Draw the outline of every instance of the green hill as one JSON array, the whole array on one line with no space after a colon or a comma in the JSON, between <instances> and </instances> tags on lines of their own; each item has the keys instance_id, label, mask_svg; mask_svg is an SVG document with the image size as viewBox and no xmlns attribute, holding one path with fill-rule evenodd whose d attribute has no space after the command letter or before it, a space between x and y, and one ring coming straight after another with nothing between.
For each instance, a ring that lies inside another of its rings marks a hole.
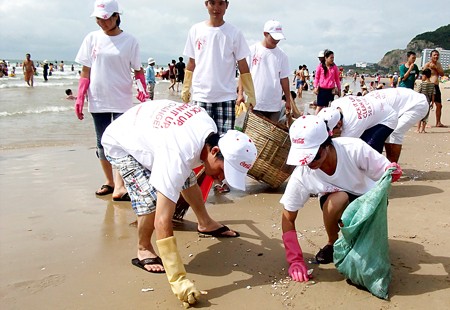
<instances>
[{"instance_id":1,"label":"green hill","mask_svg":"<svg viewBox=\"0 0 450 310\"><path fill-rule=\"evenodd\" d=\"M411 40L411 42L416 41L422 40L423 41L427 41L433 43L436 47L440 47L447 50L450 50L450 23L449 25L443 26L435 30L436 31L427 32L417 35L416 37Z\"/></svg>"},{"instance_id":2,"label":"green hill","mask_svg":"<svg viewBox=\"0 0 450 310\"><path fill-rule=\"evenodd\" d=\"M443 26L439 28L434 31L426 32L418 35L411 40L407 45L406 49L399 49L388 51L380 61L378 65L392 71L397 71L400 64L405 62L406 52L411 51L417 52L416 53L419 58L423 49L428 48L433 48L440 47L449 50L450 48L450 23L449 25Z\"/></svg>"}]
</instances>

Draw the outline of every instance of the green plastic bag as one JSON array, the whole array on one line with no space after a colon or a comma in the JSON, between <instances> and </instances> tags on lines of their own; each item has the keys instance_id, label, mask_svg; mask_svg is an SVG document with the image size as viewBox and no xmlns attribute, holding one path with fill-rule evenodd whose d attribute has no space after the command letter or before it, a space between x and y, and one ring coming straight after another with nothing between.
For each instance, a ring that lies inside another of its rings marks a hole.
<instances>
[{"instance_id":1,"label":"green plastic bag","mask_svg":"<svg viewBox=\"0 0 450 310\"><path fill-rule=\"evenodd\" d=\"M387 204L388 194L391 184L391 172L396 169L389 169L377 183L374 188L354 201L347 207L342 216L342 221L345 227L341 227L341 235L334 245L334 263L339 272L341 273L354 284L362 286L366 288L374 295L383 299L388 299L388 289L391 279L391 268L389 254L388 238L387 215Z\"/></svg>"}]
</instances>

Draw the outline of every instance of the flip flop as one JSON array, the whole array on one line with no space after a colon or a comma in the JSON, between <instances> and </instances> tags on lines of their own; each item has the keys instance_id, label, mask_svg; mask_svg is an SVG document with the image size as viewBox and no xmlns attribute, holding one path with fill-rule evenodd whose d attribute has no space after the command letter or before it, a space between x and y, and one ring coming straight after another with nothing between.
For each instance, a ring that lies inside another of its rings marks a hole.
<instances>
[{"instance_id":1,"label":"flip flop","mask_svg":"<svg viewBox=\"0 0 450 310\"><path fill-rule=\"evenodd\" d=\"M223 234L224 232L231 231L226 225L223 226L213 231L206 232L202 232L198 230L197 230L200 236L201 237L206 238L210 237L223 238L236 238L240 236L241 235L237 232L236 231L234 236Z\"/></svg>"},{"instance_id":2,"label":"flip flop","mask_svg":"<svg viewBox=\"0 0 450 310\"><path fill-rule=\"evenodd\" d=\"M113 193L114 189L113 187L105 184L101 186L100 190L96 191L95 194L99 196L103 196L108 195ZM105 190L106 188L106 191L102 191Z\"/></svg>"},{"instance_id":3,"label":"flip flop","mask_svg":"<svg viewBox=\"0 0 450 310\"><path fill-rule=\"evenodd\" d=\"M111 200L116 201L131 201L130 197L128 193L126 193L120 197L113 197L113 199Z\"/></svg>"},{"instance_id":4,"label":"flip flop","mask_svg":"<svg viewBox=\"0 0 450 310\"><path fill-rule=\"evenodd\" d=\"M153 273L165 273L165 271L164 270L160 271L155 271L149 270L144 267L147 265L163 265L162 261L160 257L157 257L153 258L147 258L140 260L137 258L132 259L131 262L133 265L148 272Z\"/></svg>"}]
</instances>

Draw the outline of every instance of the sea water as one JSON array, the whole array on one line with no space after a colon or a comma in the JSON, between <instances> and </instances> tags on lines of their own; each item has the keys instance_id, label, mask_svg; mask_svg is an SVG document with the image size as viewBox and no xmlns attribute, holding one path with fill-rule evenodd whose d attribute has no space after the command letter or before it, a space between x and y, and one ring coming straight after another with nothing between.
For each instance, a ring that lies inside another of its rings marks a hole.
<instances>
[{"instance_id":1,"label":"sea water","mask_svg":"<svg viewBox=\"0 0 450 310\"><path fill-rule=\"evenodd\" d=\"M16 77L0 77L0 150L55 146L68 146L81 145L94 148L96 144L94 127L91 115L87 111L87 102L84 113L85 119L81 121L76 117L74 110L74 101L66 99L65 90L70 88L75 96L77 94L80 65L74 64L74 71L71 71L71 64L66 64L64 72L54 71L52 75L48 77L48 81L44 82L41 66L37 68L38 75L34 77L34 87L29 87L23 79L23 73L21 67L16 67ZM180 92L167 90L171 82L157 79L155 90L155 99L168 99L180 102ZM301 111L315 100L315 95L310 91L303 91L303 98L295 100L297 105ZM134 104L139 104L138 100L134 98ZM309 113L313 115L314 111L309 109ZM181 84L178 88L181 92Z\"/></svg>"}]
</instances>

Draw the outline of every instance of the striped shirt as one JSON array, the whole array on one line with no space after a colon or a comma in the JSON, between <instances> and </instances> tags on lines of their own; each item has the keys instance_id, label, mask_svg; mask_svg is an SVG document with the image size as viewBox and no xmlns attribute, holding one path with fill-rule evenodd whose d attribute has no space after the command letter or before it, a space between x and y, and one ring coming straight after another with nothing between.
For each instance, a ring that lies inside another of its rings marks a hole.
<instances>
[{"instance_id":1,"label":"striped shirt","mask_svg":"<svg viewBox=\"0 0 450 310\"><path fill-rule=\"evenodd\" d=\"M427 81L422 81L422 83L420 83L417 89L417 92L424 94L426 96L428 103L431 103L432 99L432 96L435 95L435 84Z\"/></svg>"}]
</instances>

